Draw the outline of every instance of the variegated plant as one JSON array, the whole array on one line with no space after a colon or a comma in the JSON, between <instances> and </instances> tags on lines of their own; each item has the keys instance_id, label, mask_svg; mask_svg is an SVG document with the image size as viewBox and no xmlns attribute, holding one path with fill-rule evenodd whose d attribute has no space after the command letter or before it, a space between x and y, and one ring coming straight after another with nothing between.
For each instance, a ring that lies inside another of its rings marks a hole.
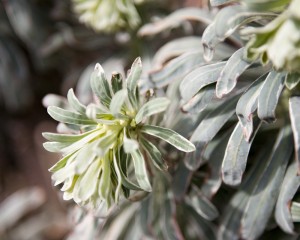
<instances>
[{"instance_id":1,"label":"variegated plant","mask_svg":"<svg viewBox=\"0 0 300 240\"><path fill-rule=\"evenodd\" d=\"M194 185L202 194L218 204L214 197L227 191L221 185L221 182L238 188L225 208L219 204L221 219L216 238L221 239L257 239L264 233L275 209L274 216L277 224L285 233L294 234L296 230L292 221L298 221L299 208L297 203L290 204L300 186L299 169L299 116L298 111L300 98L299 77L300 62L298 58L299 50L298 7L299 1L247 1L210 1L211 5L220 8L213 21L203 10L189 9L182 9L166 18L141 30L142 35L156 34L162 30L174 27L169 19L183 21L190 19L210 23L203 33L202 37L191 36L173 40L162 47L154 58L156 66L150 74L150 79L157 88L179 84L182 110L187 113L198 117L200 123L194 128L190 141L196 145L196 151L186 154L184 160L186 167L180 165L175 176L181 178L181 187L174 185L174 192L177 199L183 199ZM201 41L203 48L198 47Z\"/></svg>"},{"instance_id":2,"label":"variegated plant","mask_svg":"<svg viewBox=\"0 0 300 240\"><path fill-rule=\"evenodd\" d=\"M189 152L195 150L194 145L173 130L152 125L146 123L152 115L165 111L170 101L164 97L147 99L140 96L137 83L140 78L142 67L140 58L137 58L133 64L125 82L120 74L114 73L110 82L108 81L101 66L97 63L91 78L91 87L97 102L85 106L77 99L72 89L68 93L68 110L53 106L48 107L48 113L56 120L67 125L74 132L70 134L43 133L43 135L48 141L43 145L48 151L62 153L64 157L49 170L53 173L52 178L55 185L63 184L61 189L64 193L64 200L74 199L76 203L92 209L107 209L114 203L118 203L120 196L129 197L131 190L151 192L151 178L147 169L151 170L152 165L164 172L167 167L158 148L148 140L146 136L154 136L167 142L182 151Z\"/></svg>"},{"instance_id":3,"label":"variegated plant","mask_svg":"<svg viewBox=\"0 0 300 240\"><path fill-rule=\"evenodd\" d=\"M134 29L140 24L141 20L136 8L134 1L130 0L88 0L90 1L82 0L72 0L73 2L75 12L79 15L79 20L87 25L91 27L96 31L109 33L113 33L125 28Z\"/></svg>"}]
</instances>

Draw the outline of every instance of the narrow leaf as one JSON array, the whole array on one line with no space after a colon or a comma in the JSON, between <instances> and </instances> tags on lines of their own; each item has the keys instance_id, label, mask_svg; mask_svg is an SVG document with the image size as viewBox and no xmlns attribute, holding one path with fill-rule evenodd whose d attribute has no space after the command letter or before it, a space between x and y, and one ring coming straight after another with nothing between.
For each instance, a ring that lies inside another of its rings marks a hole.
<instances>
[{"instance_id":1,"label":"narrow leaf","mask_svg":"<svg viewBox=\"0 0 300 240\"><path fill-rule=\"evenodd\" d=\"M172 185L172 189L174 193L175 198L177 201L181 201L184 197L190 183L193 173L187 168L183 162L184 161L180 161L177 169L173 178Z\"/></svg>"},{"instance_id":2,"label":"narrow leaf","mask_svg":"<svg viewBox=\"0 0 300 240\"><path fill-rule=\"evenodd\" d=\"M298 164L298 170L297 174L300 175L300 121L299 123L300 115L300 111L299 113L300 105L300 97L298 97L294 96L296 97L291 97L289 100L289 112L291 124L293 132L294 140L294 145L295 151L296 161Z\"/></svg>"},{"instance_id":3,"label":"narrow leaf","mask_svg":"<svg viewBox=\"0 0 300 240\"><path fill-rule=\"evenodd\" d=\"M123 89L119 91L113 96L113 97L110 104L110 110L113 115L117 117L118 116L122 113L120 113L122 108L122 107L125 102L127 98L127 89Z\"/></svg>"},{"instance_id":4,"label":"narrow leaf","mask_svg":"<svg viewBox=\"0 0 300 240\"><path fill-rule=\"evenodd\" d=\"M138 101L138 97L136 94L137 84L142 72L142 65L141 58L137 57L139 58L136 58L132 65L128 76L126 81L128 92L129 101L136 110L138 106L138 104L137 99Z\"/></svg>"},{"instance_id":5,"label":"narrow leaf","mask_svg":"<svg viewBox=\"0 0 300 240\"><path fill-rule=\"evenodd\" d=\"M79 113L83 114L84 116L86 112L86 107L81 103L80 102L75 95L73 89L71 88L68 92L67 96L68 100L69 103L72 108Z\"/></svg>"},{"instance_id":6,"label":"narrow leaf","mask_svg":"<svg viewBox=\"0 0 300 240\"><path fill-rule=\"evenodd\" d=\"M152 188L150 183L148 177L145 160L139 150L137 150L131 153L131 155L133 160L136 178L140 187L145 191L150 192L152 191Z\"/></svg>"},{"instance_id":7,"label":"narrow leaf","mask_svg":"<svg viewBox=\"0 0 300 240\"><path fill-rule=\"evenodd\" d=\"M225 66L222 70L216 84L216 93L217 97L222 98L222 96L227 94L231 92L234 88L236 85L238 77L251 65L251 63L243 59L244 49L245 48L241 48L238 50L230 57Z\"/></svg>"},{"instance_id":8,"label":"narrow leaf","mask_svg":"<svg viewBox=\"0 0 300 240\"><path fill-rule=\"evenodd\" d=\"M94 71L91 76L91 80L90 82L92 90L94 93L99 99L101 103L107 107L109 107L112 95L111 97L110 87L109 84L107 80L103 69L99 63L97 63L95 67Z\"/></svg>"},{"instance_id":9,"label":"narrow leaf","mask_svg":"<svg viewBox=\"0 0 300 240\"><path fill-rule=\"evenodd\" d=\"M210 199L214 196L222 184L221 171L222 162L228 141L229 138L231 133L231 130L226 131L228 132L222 134L219 138L215 138L214 140L210 142L204 152L202 162L208 161L207 162L209 169L209 173L208 177L204 179L204 182L201 187L200 190L203 195Z\"/></svg>"},{"instance_id":10,"label":"narrow leaf","mask_svg":"<svg viewBox=\"0 0 300 240\"><path fill-rule=\"evenodd\" d=\"M127 159L127 154L122 154L121 155L120 150L116 153L119 154L116 156L118 165L120 170L120 172L122 179L122 186L123 184L126 188L134 190L143 190L139 186L131 182L127 177L127 163L128 157Z\"/></svg>"},{"instance_id":11,"label":"narrow leaf","mask_svg":"<svg viewBox=\"0 0 300 240\"><path fill-rule=\"evenodd\" d=\"M113 162L114 170L116 174L117 178L117 184L115 192L115 201L117 204L119 199L121 188L122 190L122 180L121 171L120 171L116 156L115 152L113 155Z\"/></svg>"},{"instance_id":12,"label":"narrow leaf","mask_svg":"<svg viewBox=\"0 0 300 240\"><path fill-rule=\"evenodd\" d=\"M75 142L79 140L93 132L98 130L94 129L96 130L89 131L82 134L74 135L76 134L62 134L52 133L46 132L42 133L42 136L46 139L50 141L60 142L71 143Z\"/></svg>"},{"instance_id":13,"label":"narrow leaf","mask_svg":"<svg viewBox=\"0 0 300 240\"><path fill-rule=\"evenodd\" d=\"M162 171L166 171L168 167L166 163L164 161L159 150L156 147L156 146L149 141L144 138L141 138L140 140L142 145L151 159L152 159L153 163L158 169Z\"/></svg>"},{"instance_id":14,"label":"narrow leaf","mask_svg":"<svg viewBox=\"0 0 300 240\"><path fill-rule=\"evenodd\" d=\"M111 161L108 153L102 159L102 170L101 177L100 179L98 192L101 197L106 200L109 207L110 203L110 194L112 190L111 171Z\"/></svg>"},{"instance_id":15,"label":"narrow leaf","mask_svg":"<svg viewBox=\"0 0 300 240\"><path fill-rule=\"evenodd\" d=\"M150 77L151 79L154 83L156 87L160 88L165 86L188 73L195 67L200 64L203 64L204 60L203 59L203 51L197 50L199 51L193 51L185 53L167 63L162 69L154 71L155 72L150 73Z\"/></svg>"},{"instance_id":16,"label":"narrow leaf","mask_svg":"<svg viewBox=\"0 0 300 240\"><path fill-rule=\"evenodd\" d=\"M250 86L240 98L237 104L236 111L236 113L239 119L239 121L243 129L243 132L246 139L248 142L253 132L253 113L256 111L258 103L258 99L264 79L265 80L266 76L264 75L263 75L253 82Z\"/></svg>"},{"instance_id":17,"label":"narrow leaf","mask_svg":"<svg viewBox=\"0 0 300 240\"><path fill-rule=\"evenodd\" d=\"M249 152L252 144L252 139L249 143L244 137L243 134L243 130L240 123L238 122L228 142L225 153L222 165L222 176L224 183L234 186L240 184L242 180L242 176L245 170ZM256 119L255 124L255 134L260 126L261 121Z\"/></svg>"},{"instance_id":18,"label":"narrow leaf","mask_svg":"<svg viewBox=\"0 0 300 240\"><path fill-rule=\"evenodd\" d=\"M153 58L153 68L155 69L162 68L165 63L173 58L190 51L197 50L201 44L201 37L191 36L186 36L188 37L177 38L168 42L159 49L155 54Z\"/></svg>"},{"instance_id":19,"label":"narrow leaf","mask_svg":"<svg viewBox=\"0 0 300 240\"><path fill-rule=\"evenodd\" d=\"M89 167L86 173L80 176L77 181L76 185L74 189L74 200L78 203L86 201L89 198L96 192L97 185L98 179L98 175L100 171L100 159L94 161Z\"/></svg>"},{"instance_id":20,"label":"narrow leaf","mask_svg":"<svg viewBox=\"0 0 300 240\"><path fill-rule=\"evenodd\" d=\"M137 124L139 123L145 118L158 113L165 111L169 104L170 104L170 100L164 97L160 97L162 98L156 98L151 100L142 106L142 107L138 112L135 118L135 120Z\"/></svg>"},{"instance_id":21,"label":"narrow leaf","mask_svg":"<svg viewBox=\"0 0 300 240\"><path fill-rule=\"evenodd\" d=\"M209 85L204 87L192 98L186 103L182 106L182 110L185 112L191 113L192 114L196 114L204 110L212 101L215 96L215 84L211 84Z\"/></svg>"},{"instance_id":22,"label":"narrow leaf","mask_svg":"<svg viewBox=\"0 0 300 240\"><path fill-rule=\"evenodd\" d=\"M227 62L220 62L216 63L205 65L195 69L185 76L180 85L180 92L183 99L184 100L188 100L192 98L196 93L204 87L212 83L216 82L220 74L226 63Z\"/></svg>"},{"instance_id":23,"label":"narrow leaf","mask_svg":"<svg viewBox=\"0 0 300 240\"><path fill-rule=\"evenodd\" d=\"M236 101L237 103L237 97L233 97L223 103L210 112L201 122L192 135L190 140L196 147L196 151L192 153L187 154L184 160L187 167L191 170L196 170L200 166L201 162L201 158L208 142L210 142L213 138L229 119L231 118L235 111Z\"/></svg>"},{"instance_id":24,"label":"narrow leaf","mask_svg":"<svg viewBox=\"0 0 300 240\"><path fill-rule=\"evenodd\" d=\"M195 150L195 146L189 141L185 138L174 131L170 129L155 126L149 125L145 125L141 128L141 132L144 133L157 137L167 142L175 147L180 150L186 152L190 152Z\"/></svg>"},{"instance_id":25,"label":"narrow leaf","mask_svg":"<svg viewBox=\"0 0 300 240\"><path fill-rule=\"evenodd\" d=\"M261 175L257 185L255 187L246 206L242 220L242 237L248 239L256 239L261 235L265 228L271 215L277 199L287 165L290 158L293 150L292 143L292 132L289 126L285 126L280 132L272 152L272 156L267 160L268 163L264 169L263 173Z\"/></svg>"},{"instance_id":26,"label":"narrow leaf","mask_svg":"<svg viewBox=\"0 0 300 240\"><path fill-rule=\"evenodd\" d=\"M61 108L53 106L49 106L47 110L50 116L57 121L65 123L80 125L92 125L96 124L96 122L82 115L71 111L65 110Z\"/></svg>"},{"instance_id":27,"label":"narrow leaf","mask_svg":"<svg viewBox=\"0 0 300 240\"><path fill-rule=\"evenodd\" d=\"M267 122L273 122L275 119L275 111L279 98L284 87L285 73L279 73L275 71L271 71L268 75L261 89L258 100L258 117L262 120L266 121Z\"/></svg>"},{"instance_id":28,"label":"narrow leaf","mask_svg":"<svg viewBox=\"0 0 300 240\"><path fill-rule=\"evenodd\" d=\"M281 228L283 230L287 233L292 234L294 234L294 226L293 221L289 207L292 200L298 189L300 185L300 176L297 176L297 163L293 162L289 167L287 171L284 179L282 185L283 186L280 190L279 196L277 202L275 210L275 217L276 221Z\"/></svg>"},{"instance_id":29,"label":"narrow leaf","mask_svg":"<svg viewBox=\"0 0 300 240\"><path fill-rule=\"evenodd\" d=\"M187 20L191 20L198 21L206 23L210 23L212 18L208 12L202 9L196 8L182 8L184 9L180 9L169 15L165 18L159 21L152 23L144 25L139 31L138 34L142 36L153 35L157 34L164 31L165 30L179 26L180 24L181 23Z\"/></svg>"},{"instance_id":30,"label":"narrow leaf","mask_svg":"<svg viewBox=\"0 0 300 240\"><path fill-rule=\"evenodd\" d=\"M211 221L217 218L219 214L218 211L214 205L204 196L194 187L192 192L191 196L187 197L186 200L188 204L194 208L197 213L205 219Z\"/></svg>"}]
</instances>

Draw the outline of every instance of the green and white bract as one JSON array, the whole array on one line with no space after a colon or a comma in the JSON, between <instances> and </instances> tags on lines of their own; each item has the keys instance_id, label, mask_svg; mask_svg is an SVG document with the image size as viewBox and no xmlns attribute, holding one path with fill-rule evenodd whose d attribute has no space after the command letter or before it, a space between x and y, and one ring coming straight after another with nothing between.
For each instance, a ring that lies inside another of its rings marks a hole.
<instances>
[{"instance_id":1,"label":"green and white bract","mask_svg":"<svg viewBox=\"0 0 300 240\"><path fill-rule=\"evenodd\" d=\"M162 97L149 100L141 99L137 84L142 71L141 58L137 58L133 64L125 82L124 83L120 74L114 74L109 82L101 66L97 63L91 78L91 88L98 101L87 106L83 105L76 97L71 88L68 93L69 110L53 106L48 107L48 113L56 120L65 124L73 129L77 129L78 134L68 134L42 133L49 142L44 143L44 147L49 151L62 153L64 157L49 170L53 173L52 178L55 185L63 184L61 189L64 193L63 198L67 200L73 199L77 203L92 209L98 209L104 207L109 208L113 203L117 203L121 196L129 197L131 189L150 192L152 189L147 170L147 166L151 164L161 170L165 170L167 167L159 151L154 144L146 140L146 136L150 135L166 141L182 151L189 152L196 150L194 145L186 139L172 130L156 126L145 124L145 120L152 115L165 111L169 103L169 99ZM146 163L146 159L152 160Z\"/></svg>"}]
</instances>

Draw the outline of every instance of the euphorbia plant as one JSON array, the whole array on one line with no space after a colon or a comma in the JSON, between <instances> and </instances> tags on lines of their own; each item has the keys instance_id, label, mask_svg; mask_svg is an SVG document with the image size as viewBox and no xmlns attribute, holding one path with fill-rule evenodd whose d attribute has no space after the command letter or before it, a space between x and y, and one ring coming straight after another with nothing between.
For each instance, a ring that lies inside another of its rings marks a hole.
<instances>
[{"instance_id":1,"label":"euphorbia plant","mask_svg":"<svg viewBox=\"0 0 300 240\"><path fill-rule=\"evenodd\" d=\"M70 130L70 134L42 133L48 141L43 145L47 150L53 152L59 152L63 154L63 158L50 169L55 185L63 183L61 190L64 191L64 200L72 199L79 204L95 210L107 209L114 203L118 203L120 196L130 197L130 190L151 192L152 188L148 172L152 165L162 171L167 170L167 165L157 147L148 140L148 136L154 136L167 142L184 152L190 152L195 150L194 145L173 130L149 124L152 116L165 111L170 102L167 98L150 96L146 97L140 95L137 83L140 78L142 67L140 58L136 58L125 81L119 73L113 73L111 81L108 81L100 64L96 64L95 69L91 77L91 86L96 102L85 106L77 99L72 88L68 93L68 108L64 109L54 106L48 107L48 113L56 120L65 124Z\"/></svg>"}]
</instances>

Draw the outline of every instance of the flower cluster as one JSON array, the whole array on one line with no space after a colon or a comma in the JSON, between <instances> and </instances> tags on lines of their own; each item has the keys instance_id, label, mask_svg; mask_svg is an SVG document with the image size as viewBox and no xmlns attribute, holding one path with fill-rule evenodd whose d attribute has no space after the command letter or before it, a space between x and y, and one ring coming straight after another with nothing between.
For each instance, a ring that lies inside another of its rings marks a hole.
<instances>
[{"instance_id":1,"label":"flower cluster","mask_svg":"<svg viewBox=\"0 0 300 240\"><path fill-rule=\"evenodd\" d=\"M300 72L300 52L299 48L300 42L300 15L299 11L300 7L300 0L293 0L290 5L285 11L272 21L263 27L259 28L250 28L246 29L241 33L252 36L246 47L247 55L247 59L254 60L260 57L262 63L265 64L271 61L274 66L277 70L282 70L292 72Z\"/></svg>"},{"instance_id":2,"label":"flower cluster","mask_svg":"<svg viewBox=\"0 0 300 240\"><path fill-rule=\"evenodd\" d=\"M97 99L97 103L92 103L87 106L83 105L76 97L72 89L68 93L69 110L53 106L48 107L48 113L56 120L63 123L73 130L73 134L42 133L49 142L44 143L44 147L49 151L62 153L64 157L50 169L55 185L62 184L63 196L65 200L73 199L76 203L93 209L108 208L119 201L120 196L128 197L131 190L151 191L148 169L154 166L163 171L168 167L163 160L160 152L155 145L146 139L147 134L166 141L180 150L187 152L195 150L194 145L182 136L170 129L146 124L147 118L155 114L165 111L169 103L168 99L164 97L149 99L144 99L140 96L137 84L142 70L141 61L138 57L133 64L125 82L120 74L113 74L111 81L108 81L101 66L97 64L91 78L91 88Z\"/></svg>"},{"instance_id":3,"label":"flower cluster","mask_svg":"<svg viewBox=\"0 0 300 240\"><path fill-rule=\"evenodd\" d=\"M125 28L135 29L140 23L140 17L132 0L87 0L73 0L74 10L79 16L79 20L87 25L92 27L95 31L111 33L119 30Z\"/></svg>"}]
</instances>

